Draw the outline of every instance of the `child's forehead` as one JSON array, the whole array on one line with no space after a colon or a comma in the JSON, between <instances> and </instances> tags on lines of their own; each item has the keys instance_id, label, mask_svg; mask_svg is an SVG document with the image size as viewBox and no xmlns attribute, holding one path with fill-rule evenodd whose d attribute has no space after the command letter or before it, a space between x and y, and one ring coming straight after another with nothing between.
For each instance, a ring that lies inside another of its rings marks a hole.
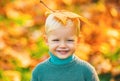
<instances>
[{"instance_id":1,"label":"child's forehead","mask_svg":"<svg viewBox=\"0 0 120 81\"><path fill-rule=\"evenodd\" d=\"M66 36L64 35L68 36L72 36L75 35L76 36L77 35L75 29L74 31L74 27L61 27L57 28L48 32L49 33L47 33L49 37L49 35L60 36Z\"/></svg>"},{"instance_id":2,"label":"child's forehead","mask_svg":"<svg viewBox=\"0 0 120 81\"><path fill-rule=\"evenodd\" d=\"M49 38L57 38L62 39L73 38L77 38L76 34L69 34L57 33L50 33L50 34L46 36Z\"/></svg>"}]
</instances>

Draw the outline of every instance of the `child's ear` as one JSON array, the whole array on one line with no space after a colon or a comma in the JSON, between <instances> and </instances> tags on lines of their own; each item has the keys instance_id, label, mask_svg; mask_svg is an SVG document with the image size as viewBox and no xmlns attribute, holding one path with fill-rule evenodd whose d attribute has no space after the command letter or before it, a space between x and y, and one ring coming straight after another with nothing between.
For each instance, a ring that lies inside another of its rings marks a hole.
<instances>
[{"instance_id":1,"label":"child's ear","mask_svg":"<svg viewBox=\"0 0 120 81\"><path fill-rule=\"evenodd\" d=\"M46 35L43 36L43 37L46 44L47 46L48 44L48 39Z\"/></svg>"}]
</instances>

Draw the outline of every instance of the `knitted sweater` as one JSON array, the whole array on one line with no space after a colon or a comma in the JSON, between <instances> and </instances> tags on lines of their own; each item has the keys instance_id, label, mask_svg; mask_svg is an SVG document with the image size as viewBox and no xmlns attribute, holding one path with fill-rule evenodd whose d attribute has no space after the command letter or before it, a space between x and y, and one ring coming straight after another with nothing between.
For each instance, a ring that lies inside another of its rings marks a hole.
<instances>
[{"instance_id":1,"label":"knitted sweater","mask_svg":"<svg viewBox=\"0 0 120 81\"><path fill-rule=\"evenodd\" d=\"M72 61L66 64L58 65L54 64L50 62L50 58L43 62L37 65L34 69L32 73L32 77L31 81L99 81L97 74L94 68L88 63L76 57L72 60Z\"/></svg>"}]
</instances>

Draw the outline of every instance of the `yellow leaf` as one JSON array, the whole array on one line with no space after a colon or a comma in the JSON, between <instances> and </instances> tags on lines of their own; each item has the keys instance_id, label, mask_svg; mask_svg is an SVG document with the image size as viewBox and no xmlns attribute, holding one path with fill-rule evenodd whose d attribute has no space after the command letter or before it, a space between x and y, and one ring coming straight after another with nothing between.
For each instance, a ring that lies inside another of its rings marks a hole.
<instances>
[{"instance_id":1,"label":"yellow leaf","mask_svg":"<svg viewBox=\"0 0 120 81\"><path fill-rule=\"evenodd\" d=\"M118 12L117 9L113 8L112 9L111 7L110 12L113 17L117 17L118 16Z\"/></svg>"},{"instance_id":2,"label":"yellow leaf","mask_svg":"<svg viewBox=\"0 0 120 81\"><path fill-rule=\"evenodd\" d=\"M21 73L17 71L7 70L6 71L5 70L3 74L11 79L9 80L11 81L21 81Z\"/></svg>"},{"instance_id":3,"label":"yellow leaf","mask_svg":"<svg viewBox=\"0 0 120 81\"><path fill-rule=\"evenodd\" d=\"M88 20L87 18L86 20L86 18L72 12L71 12L64 10L57 10L53 12L47 12L46 15L52 14L56 16L55 17L59 20L64 24L66 23L67 19L74 19L78 18L82 21L90 26L93 26L93 24L91 24Z\"/></svg>"}]
</instances>

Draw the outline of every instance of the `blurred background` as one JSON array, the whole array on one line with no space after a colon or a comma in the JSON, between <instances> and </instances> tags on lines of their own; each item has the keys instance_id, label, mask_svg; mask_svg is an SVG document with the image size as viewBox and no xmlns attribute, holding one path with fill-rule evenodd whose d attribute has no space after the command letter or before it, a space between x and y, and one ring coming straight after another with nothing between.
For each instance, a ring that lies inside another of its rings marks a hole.
<instances>
[{"instance_id":1,"label":"blurred background","mask_svg":"<svg viewBox=\"0 0 120 81\"><path fill-rule=\"evenodd\" d=\"M49 57L48 53L48 49L43 39L43 35L45 19L46 19L45 12L49 10L44 6L40 2L39 0L0 0L0 81L30 81L31 76L31 72L32 70L38 63L43 61ZM79 47L77 48L76 55L82 59L87 61L93 65L99 75L100 81L120 81L120 0L41 0L50 8L54 10L57 9L63 10L62 9L71 11L76 13L82 16L87 18L94 26L90 27L86 23L82 23L81 30L82 35L83 33L83 39L80 43Z\"/></svg>"}]
</instances>

